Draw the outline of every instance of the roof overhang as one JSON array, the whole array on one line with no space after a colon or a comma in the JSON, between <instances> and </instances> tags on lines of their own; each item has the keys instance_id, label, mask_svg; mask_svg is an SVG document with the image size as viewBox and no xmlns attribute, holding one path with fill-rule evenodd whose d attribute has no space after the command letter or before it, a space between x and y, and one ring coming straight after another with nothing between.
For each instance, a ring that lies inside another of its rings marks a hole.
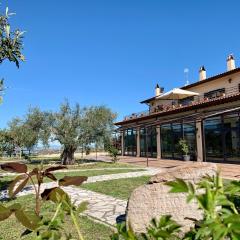
<instances>
[{"instance_id":1,"label":"roof overhang","mask_svg":"<svg viewBox=\"0 0 240 240\"><path fill-rule=\"evenodd\" d=\"M222 104L235 101L238 100L240 100L240 93L233 95L216 99L209 100L205 102L200 102L193 104L189 106L184 106L173 109L168 110L150 114L151 115L136 118L130 119L124 121L116 122L115 125L117 126L121 126L132 123L147 120L153 118L169 115L179 113L186 111L189 111L202 108L213 106L217 104Z\"/></svg>"}]
</instances>

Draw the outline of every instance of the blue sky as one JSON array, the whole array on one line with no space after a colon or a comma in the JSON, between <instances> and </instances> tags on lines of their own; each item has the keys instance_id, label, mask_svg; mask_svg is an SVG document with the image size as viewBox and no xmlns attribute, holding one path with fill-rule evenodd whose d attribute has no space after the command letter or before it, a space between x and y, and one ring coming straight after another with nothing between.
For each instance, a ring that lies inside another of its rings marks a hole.
<instances>
[{"instance_id":1,"label":"blue sky","mask_svg":"<svg viewBox=\"0 0 240 240\"><path fill-rule=\"evenodd\" d=\"M38 1L28 0L2 0L2 7L8 5L10 10L18 14L12 18L13 25L27 31L24 42L25 46L24 52L27 61L21 65L20 69L16 69L14 65L6 62L0 66L0 76L5 78L8 89L4 97L4 102L0 107L0 127L5 127L7 123L12 117L24 115L29 106L38 106L46 110L56 110L65 97L72 103L79 102L81 106L105 104L118 114L119 121L124 115L146 109L144 105L138 104L141 100L153 96L156 83L168 89L185 84L183 69L188 67L190 83L198 80L198 68L204 64L206 68L208 77L226 70L226 58L229 53L234 53L238 65L240 61L239 1L209 0L196 1L190 0L87 0L71 0L67 1L47 0Z\"/></svg>"}]
</instances>

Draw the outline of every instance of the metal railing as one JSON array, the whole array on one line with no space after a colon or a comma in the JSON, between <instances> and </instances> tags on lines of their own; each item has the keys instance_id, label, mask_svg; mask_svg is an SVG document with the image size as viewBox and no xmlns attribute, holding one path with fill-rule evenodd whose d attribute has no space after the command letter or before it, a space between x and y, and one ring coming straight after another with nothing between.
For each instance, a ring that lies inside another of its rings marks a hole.
<instances>
[{"instance_id":1,"label":"metal railing","mask_svg":"<svg viewBox=\"0 0 240 240\"><path fill-rule=\"evenodd\" d=\"M124 120L129 120L130 119L142 117L147 116L150 114L149 110L144 110L146 111L142 111L137 113L133 113L124 117Z\"/></svg>"},{"instance_id":2,"label":"metal railing","mask_svg":"<svg viewBox=\"0 0 240 240\"><path fill-rule=\"evenodd\" d=\"M225 91L221 92L217 92L217 91L211 96L206 96L206 94L202 94L197 96L194 96L192 100L189 97L189 101L173 100L169 100L169 104L160 104L157 106L153 107L152 106L150 110L142 111L137 113L133 113L124 117L124 120L128 120L142 117L151 115L159 112L163 112L180 108L199 104L219 99L223 99L227 97L232 96L239 94L240 94L240 90L239 86L237 86L233 87L225 88Z\"/></svg>"}]
</instances>

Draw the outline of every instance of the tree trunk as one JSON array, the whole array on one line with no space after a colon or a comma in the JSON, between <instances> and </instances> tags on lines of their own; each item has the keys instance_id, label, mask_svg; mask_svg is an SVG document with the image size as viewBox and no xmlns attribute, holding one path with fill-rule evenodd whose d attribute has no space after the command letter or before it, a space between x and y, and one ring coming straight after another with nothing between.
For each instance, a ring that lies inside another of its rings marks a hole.
<instances>
[{"instance_id":1,"label":"tree trunk","mask_svg":"<svg viewBox=\"0 0 240 240\"><path fill-rule=\"evenodd\" d=\"M98 152L97 142L95 146L96 156L96 162L97 160L97 150Z\"/></svg>"},{"instance_id":2,"label":"tree trunk","mask_svg":"<svg viewBox=\"0 0 240 240\"><path fill-rule=\"evenodd\" d=\"M72 147L64 147L64 149L61 155L61 163L64 165L71 165L75 163L74 154L76 150L76 148Z\"/></svg>"}]
</instances>

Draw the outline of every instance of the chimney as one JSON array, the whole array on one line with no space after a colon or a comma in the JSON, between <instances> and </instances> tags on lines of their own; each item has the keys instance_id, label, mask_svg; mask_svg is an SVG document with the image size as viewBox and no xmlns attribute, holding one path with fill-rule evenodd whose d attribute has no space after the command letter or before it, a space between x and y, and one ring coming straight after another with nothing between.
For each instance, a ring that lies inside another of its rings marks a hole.
<instances>
[{"instance_id":1,"label":"chimney","mask_svg":"<svg viewBox=\"0 0 240 240\"><path fill-rule=\"evenodd\" d=\"M205 66L202 66L199 71L199 81L205 80L206 78L206 71L204 67Z\"/></svg>"},{"instance_id":2,"label":"chimney","mask_svg":"<svg viewBox=\"0 0 240 240\"><path fill-rule=\"evenodd\" d=\"M159 87L158 83L155 88L155 95L156 97L161 95L164 91L164 88L163 87Z\"/></svg>"},{"instance_id":3,"label":"chimney","mask_svg":"<svg viewBox=\"0 0 240 240\"><path fill-rule=\"evenodd\" d=\"M161 93L159 85L157 84L155 88L155 94L156 98L158 95L159 97Z\"/></svg>"},{"instance_id":4,"label":"chimney","mask_svg":"<svg viewBox=\"0 0 240 240\"><path fill-rule=\"evenodd\" d=\"M236 68L235 65L235 60L233 55L231 53L227 58L227 71L230 71L235 69Z\"/></svg>"}]
</instances>

